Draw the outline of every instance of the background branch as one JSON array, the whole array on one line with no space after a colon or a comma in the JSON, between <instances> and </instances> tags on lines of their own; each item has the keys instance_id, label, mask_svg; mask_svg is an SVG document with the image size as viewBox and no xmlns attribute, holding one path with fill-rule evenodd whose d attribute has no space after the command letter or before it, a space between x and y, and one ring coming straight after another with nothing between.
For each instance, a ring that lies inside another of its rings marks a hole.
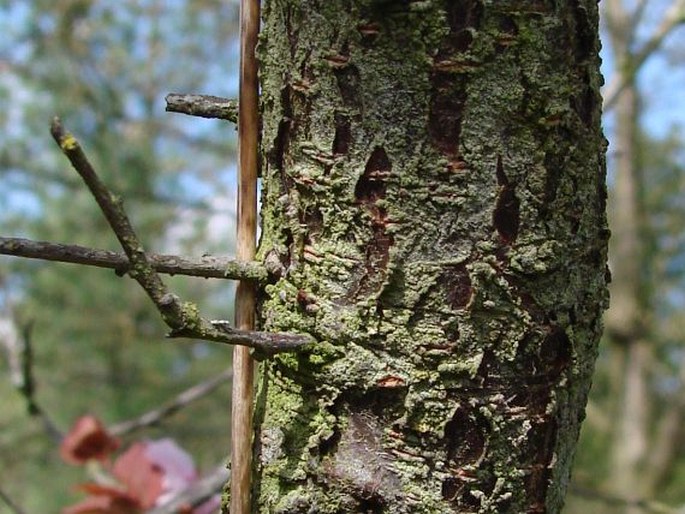
<instances>
[{"instance_id":1,"label":"background branch","mask_svg":"<svg viewBox=\"0 0 685 514\"><path fill-rule=\"evenodd\" d=\"M104 268L113 269L120 275L127 273L131 267L128 257L122 253L85 247L81 246L30 240L21 238L0 237L0 254L53 261L80 264ZM149 263L155 271L161 273L209 278L218 278L240 280L266 281L268 275L265 268L257 262L244 262L222 257L206 256L196 259L171 255L147 254Z\"/></svg>"},{"instance_id":2,"label":"background branch","mask_svg":"<svg viewBox=\"0 0 685 514\"><path fill-rule=\"evenodd\" d=\"M157 424L163 419L170 416L189 404L209 394L222 384L228 381L232 376L232 372L228 370L216 376L193 386L178 394L175 398L161 406L133 419L121 422L108 427L108 431L113 435L118 436L124 435L139 429Z\"/></svg>"},{"instance_id":3,"label":"background branch","mask_svg":"<svg viewBox=\"0 0 685 514\"><path fill-rule=\"evenodd\" d=\"M603 111L608 111L613 108L620 95L623 91L634 78L637 73L646 60L659 49L667 36L679 25L685 23L685 0L676 0L670 5L661 22L657 28L647 41L643 44L641 49L626 56L628 60L627 64L628 68L617 74L610 84L607 86L604 95Z\"/></svg>"},{"instance_id":4,"label":"background branch","mask_svg":"<svg viewBox=\"0 0 685 514\"><path fill-rule=\"evenodd\" d=\"M25 324L21 329L21 336L19 339L20 351L19 355L20 365L20 374L21 378L20 383L16 384L16 388L25 399L29 415L40 419L46 432L54 443L60 443L63 438L63 434L37 401L35 397L36 385L33 372L33 359L32 336L33 322Z\"/></svg>"},{"instance_id":5,"label":"background branch","mask_svg":"<svg viewBox=\"0 0 685 514\"><path fill-rule=\"evenodd\" d=\"M25 514L25 511L20 508L7 494L1 487L0 490L0 497L8 508L9 508L11 513L16 514Z\"/></svg>"}]
</instances>

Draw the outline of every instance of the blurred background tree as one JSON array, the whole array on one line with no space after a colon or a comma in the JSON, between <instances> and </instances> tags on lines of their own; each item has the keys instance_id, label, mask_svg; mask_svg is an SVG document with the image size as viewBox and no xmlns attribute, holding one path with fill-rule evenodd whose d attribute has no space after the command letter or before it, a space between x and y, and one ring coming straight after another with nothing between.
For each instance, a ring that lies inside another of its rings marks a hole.
<instances>
[{"instance_id":1,"label":"blurred background tree","mask_svg":"<svg viewBox=\"0 0 685 514\"><path fill-rule=\"evenodd\" d=\"M51 139L48 129L52 117L58 114L81 141L104 180L126 199L126 208L147 249L199 256L207 252L233 254L233 209L235 130L231 124L164 113L164 96L169 92L206 92L235 97L237 61L237 3L220 0L171 1L13 0L0 2L0 133L0 233L119 251L118 244L94 202ZM164 341L165 327L138 285L104 270L3 258L0 262L0 313L6 331L0 336L9 362L16 361L17 346L10 345L10 332L16 338L32 338L38 400L61 430L66 430L77 416L89 410L109 422L120 421L152 409L184 388L230 367L230 348L201 343ZM3 490L28 512L56 512L77 497L72 486L84 478L81 470L64 465L38 419L30 422L23 398L12 390L12 367L3 365L0 371L0 463ZM229 390L226 384L220 392L183 410L159 428L146 431L145 436L170 435L193 454L203 468L214 466L228 453ZM231 319L231 284L184 278L173 280L169 285L217 317Z\"/></svg>"},{"instance_id":2,"label":"blurred background tree","mask_svg":"<svg viewBox=\"0 0 685 514\"><path fill-rule=\"evenodd\" d=\"M647 512L681 512L685 505L685 432L682 428L685 411L685 370L684 361L685 319L683 312L685 297L685 196L685 149L681 129L683 104L678 102L678 77L683 81L685 2L681 0L657 1L606 0L602 2L603 30L607 84L605 88L605 126L609 143L608 163L610 182L609 217L612 236L610 243L611 305L605 317L605 332L577 457L574 479L575 487L566 507L566 513L592 512L637 514Z\"/></svg>"},{"instance_id":3,"label":"blurred background tree","mask_svg":"<svg viewBox=\"0 0 685 514\"><path fill-rule=\"evenodd\" d=\"M221 0L123 0L117 3L92 0L0 0L0 131L0 232L4 235L23 236L117 250L117 244L93 202L51 140L46 126L58 113L79 138L107 183L127 199L127 208L148 249L194 255L210 252L232 255L235 132L229 124L164 114L163 98L167 92L204 92L235 97L237 61L237 2ZM602 5L607 85L605 89L606 131L609 141L612 301L579 450L566 513L616 513L677 512L685 506L685 345L685 236L682 223L685 218L685 144L680 130L685 119L683 77L685 0L603 0ZM34 345L38 398L62 431L80 414L90 411L113 423L153 408L183 388L229 367L230 351L221 346L163 341L164 327L136 284L101 270L4 258L0 259L0 340L6 358L0 372L0 458L3 490L28 512L54 512L75 499L70 487L83 478L81 470L65 467L39 420L28 419L24 400L12 389L17 357L15 341L29 336ZM228 391L226 387L142 435L175 437L207 469L228 453ZM183 278L170 285L218 316L230 319L230 284Z\"/></svg>"}]
</instances>

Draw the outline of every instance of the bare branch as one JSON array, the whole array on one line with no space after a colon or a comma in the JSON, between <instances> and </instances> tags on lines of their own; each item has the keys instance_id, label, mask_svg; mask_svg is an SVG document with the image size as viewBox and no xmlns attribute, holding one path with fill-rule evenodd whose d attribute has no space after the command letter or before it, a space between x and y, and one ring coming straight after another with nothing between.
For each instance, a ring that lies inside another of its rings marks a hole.
<instances>
[{"instance_id":1,"label":"bare branch","mask_svg":"<svg viewBox=\"0 0 685 514\"><path fill-rule=\"evenodd\" d=\"M206 118L222 119L237 123L238 115L238 101L210 95L188 94L175 94L171 93L166 96L166 111L179 113Z\"/></svg>"},{"instance_id":2,"label":"bare branch","mask_svg":"<svg viewBox=\"0 0 685 514\"><path fill-rule=\"evenodd\" d=\"M666 37L671 33L673 29L685 22L685 0L676 0L669 8L665 14L659 26L651 36L644 44L640 50L629 56L625 56L629 65L628 69L620 72L617 76L607 87L604 94L604 101L603 108L605 112L613 108L621 93L635 77L637 73L646 60L656 51L660 48Z\"/></svg>"},{"instance_id":3,"label":"bare branch","mask_svg":"<svg viewBox=\"0 0 685 514\"><path fill-rule=\"evenodd\" d=\"M20 342L21 382L15 386L19 392L25 399L29 415L40 419L46 432L52 441L58 443L62 441L63 435L57 426L36 400L35 396L36 384L33 372L33 354L32 335L33 323L27 323L22 328Z\"/></svg>"},{"instance_id":4,"label":"bare branch","mask_svg":"<svg viewBox=\"0 0 685 514\"><path fill-rule=\"evenodd\" d=\"M10 510L12 514L25 514L25 511L18 506L8 495L1 487L0 490L0 498Z\"/></svg>"},{"instance_id":5,"label":"bare branch","mask_svg":"<svg viewBox=\"0 0 685 514\"><path fill-rule=\"evenodd\" d=\"M138 282L156 306L166 324L171 328L170 337L185 337L250 347L258 350L266 356L280 351L293 350L311 342L311 337L303 335L264 333L249 331L234 330L225 322L212 322L200 316L197 307L190 303L181 301L178 296L171 294L151 264L124 210L121 198L112 194L97 175L74 136L64 130L58 118L55 118L50 129L53 137L92 193L125 252L130 264L128 275Z\"/></svg>"},{"instance_id":6,"label":"bare branch","mask_svg":"<svg viewBox=\"0 0 685 514\"><path fill-rule=\"evenodd\" d=\"M0 254L53 261L86 265L104 268L113 269L120 275L127 273L131 267L130 262L126 255L118 252L90 248L77 245L70 245L18 238L0 237ZM168 274L200 277L265 282L268 276L266 269L260 263L238 261L221 257L206 256L196 259L171 255L147 254L149 263L156 272Z\"/></svg>"},{"instance_id":7,"label":"bare branch","mask_svg":"<svg viewBox=\"0 0 685 514\"><path fill-rule=\"evenodd\" d=\"M184 491L162 506L153 509L146 512L146 514L175 514L179 512L183 512L189 507L196 507L222 490L223 486L227 483L230 477L230 472L224 464L217 467L209 474L192 484Z\"/></svg>"},{"instance_id":8,"label":"bare branch","mask_svg":"<svg viewBox=\"0 0 685 514\"><path fill-rule=\"evenodd\" d=\"M638 26L639 26L643 19L646 8L648 4L648 0L638 0L635 7L630 17L631 31L631 41L634 40L635 35Z\"/></svg>"},{"instance_id":9,"label":"bare branch","mask_svg":"<svg viewBox=\"0 0 685 514\"><path fill-rule=\"evenodd\" d=\"M108 431L113 435L120 436L148 426L155 425L165 418L170 416L189 404L209 394L232 377L232 372L228 370L216 376L193 386L180 393L173 399L160 407L147 412L136 418L118 423L108 428Z\"/></svg>"},{"instance_id":10,"label":"bare branch","mask_svg":"<svg viewBox=\"0 0 685 514\"><path fill-rule=\"evenodd\" d=\"M606 23L609 30L609 34L613 41L614 45L618 42L614 36L626 37L630 32L630 17L623 4L622 0L605 0L603 3L602 17Z\"/></svg>"},{"instance_id":11,"label":"bare branch","mask_svg":"<svg viewBox=\"0 0 685 514\"><path fill-rule=\"evenodd\" d=\"M309 336L297 334L261 332L246 330L240 330L232 328L229 322L224 320L210 320L206 326L207 320L200 318L204 326L197 326L189 325L176 330L172 330L167 336L173 338L182 337L199 339L248 347L258 350L254 357L258 359L280 352L297 350L308 344L312 343L313 339Z\"/></svg>"}]
</instances>

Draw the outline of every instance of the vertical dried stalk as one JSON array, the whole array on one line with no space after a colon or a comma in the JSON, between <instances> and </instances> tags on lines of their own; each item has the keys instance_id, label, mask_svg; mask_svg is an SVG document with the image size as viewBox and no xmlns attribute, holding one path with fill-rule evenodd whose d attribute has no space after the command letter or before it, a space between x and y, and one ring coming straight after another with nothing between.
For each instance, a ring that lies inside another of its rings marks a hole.
<instances>
[{"instance_id":1,"label":"vertical dried stalk","mask_svg":"<svg viewBox=\"0 0 685 514\"><path fill-rule=\"evenodd\" d=\"M259 27L259 0L241 0L240 15L240 29L241 49L238 129L239 143L238 213L237 218L237 260L251 261L254 257L256 246L257 163L258 127L258 81L255 49ZM235 346L233 356L232 430L231 465L231 514L250 514L250 486L252 455L252 426L254 386L254 364L247 348ZM237 287L235 306L235 327L242 330L253 330L255 323L255 290L253 284L242 280Z\"/></svg>"}]
</instances>

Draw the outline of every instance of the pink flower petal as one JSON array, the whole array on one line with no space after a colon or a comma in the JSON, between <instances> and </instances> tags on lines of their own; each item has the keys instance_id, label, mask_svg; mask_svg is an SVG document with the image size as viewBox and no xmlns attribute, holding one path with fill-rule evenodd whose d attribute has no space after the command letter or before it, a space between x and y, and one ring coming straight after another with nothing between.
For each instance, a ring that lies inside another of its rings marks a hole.
<instances>
[{"instance_id":1,"label":"pink flower petal","mask_svg":"<svg viewBox=\"0 0 685 514\"><path fill-rule=\"evenodd\" d=\"M146 446L146 457L162 470L163 474L163 486L164 494L158 498L158 505L162 504L167 501L171 497L186 489L188 485L197 480L198 476L192 457L186 452L178 446L176 442L169 438L165 438L157 441L151 441Z\"/></svg>"},{"instance_id":2,"label":"pink flower petal","mask_svg":"<svg viewBox=\"0 0 685 514\"><path fill-rule=\"evenodd\" d=\"M108 433L104 425L95 417L91 415L85 415L77 420L70 431L64 438L60 446L60 455L64 461L73 464L82 464L91 459L104 460L119 447L119 441Z\"/></svg>"},{"instance_id":3,"label":"pink flower petal","mask_svg":"<svg viewBox=\"0 0 685 514\"><path fill-rule=\"evenodd\" d=\"M113 474L125 485L127 493L138 501L143 509L148 509L156 504L157 498L162 494L163 470L148 458L147 453L148 442L140 442L133 445L114 462Z\"/></svg>"}]
</instances>

